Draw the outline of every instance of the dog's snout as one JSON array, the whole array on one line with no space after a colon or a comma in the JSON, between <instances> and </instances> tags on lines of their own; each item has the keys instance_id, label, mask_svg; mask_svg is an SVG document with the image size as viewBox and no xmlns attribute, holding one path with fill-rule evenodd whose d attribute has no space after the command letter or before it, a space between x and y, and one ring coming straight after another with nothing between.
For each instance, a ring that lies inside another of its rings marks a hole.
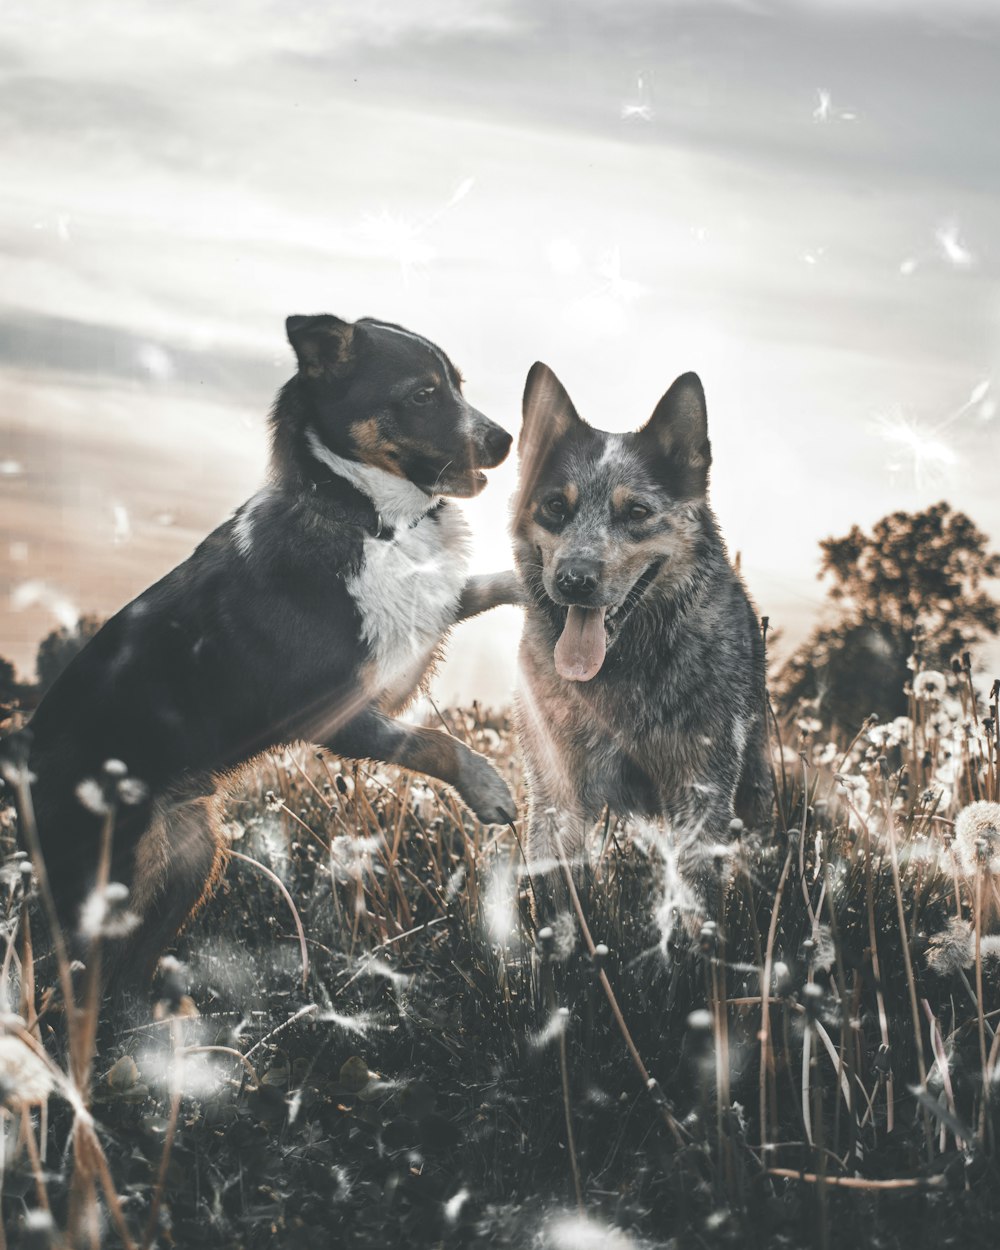
<instances>
[{"instance_id":1,"label":"dog's snout","mask_svg":"<svg viewBox=\"0 0 1000 1250\"><path fill-rule=\"evenodd\" d=\"M555 576L556 584L561 593L575 602L585 602L591 598L598 587L602 567L597 561L579 558L563 562L558 568Z\"/></svg>"},{"instance_id":2,"label":"dog's snout","mask_svg":"<svg viewBox=\"0 0 1000 1250\"><path fill-rule=\"evenodd\" d=\"M512 444L512 435L499 426L495 426L488 432L485 440L487 451L499 461L506 457Z\"/></svg>"}]
</instances>

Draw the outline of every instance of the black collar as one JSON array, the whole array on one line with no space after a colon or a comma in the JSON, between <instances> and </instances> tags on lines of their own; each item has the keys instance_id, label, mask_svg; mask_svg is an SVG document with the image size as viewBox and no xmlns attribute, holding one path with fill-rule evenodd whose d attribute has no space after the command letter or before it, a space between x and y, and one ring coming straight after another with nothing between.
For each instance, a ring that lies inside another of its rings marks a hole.
<instances>
[{"instance_id":1,"label":"black collar","mask_svg":"<svg viewBox=\"0 0 1000 1250\"><path fill-rule=\"evenodd\" d=\"M323 510L339 522L356 526L372 537L384 541L391 541L396 536L397 528L385 523L373 500L344 477L328 472L322 477L311 478L309 485L311 492L322 500ZM426 512L409 523L408 528L413 528L427 517L435 514L443 507L444 499L439 500Z\"/></svg>"}]
</instances>

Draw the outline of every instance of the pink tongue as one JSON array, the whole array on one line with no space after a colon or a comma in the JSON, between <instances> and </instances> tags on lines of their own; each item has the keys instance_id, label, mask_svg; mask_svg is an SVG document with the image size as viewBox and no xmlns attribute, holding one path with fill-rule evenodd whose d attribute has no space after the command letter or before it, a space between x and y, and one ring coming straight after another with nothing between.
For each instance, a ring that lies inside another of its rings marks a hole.
<instances>
[{"instance_id":1,"label":"pink tongue","mask_svg":"<svg viewBox=\"0 0 1000 1250\"><path fill-rule=\"evenodd\" d=\"M606 653L606 636L604 624L605 608L588 608L573 606L568 609L566 623L554 651L555 666L558 674L564 679L574 681L589 681L598 673L604 661Z\"/></svg>"}]
</instances>

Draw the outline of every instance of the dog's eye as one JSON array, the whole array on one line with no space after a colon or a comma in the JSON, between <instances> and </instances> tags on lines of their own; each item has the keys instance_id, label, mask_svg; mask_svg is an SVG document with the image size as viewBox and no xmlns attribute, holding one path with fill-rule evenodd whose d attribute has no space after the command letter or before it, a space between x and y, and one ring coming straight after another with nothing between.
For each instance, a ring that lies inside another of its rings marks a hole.
<instances>
[{"instance_id":1,"label":"dog's eye","mask_svg":"<svg viewBox=\"0 0 1000 1250\"><path fill-rule=\"evenodd\" d=\"M628 518L632 521L643 521L651 515L651 509L645 505L639 504L632 504L628 510Z\"/></svg>"},{"instance_id":2,"label":"dog's eye","mask_svg":"<svg viewBox=\"0 0 1000 1250\"><path fill-rule=\"evenodd\" d=\"M411 395L411 402L420 406L428 404L432 399L435 393L435 387L426 387L418 390Z\"/></svg>"},{"instance_id":3,"label":"dog's eye","mask_svg":"<svg viewBox=\"0 0 1000 1250\"><path fill-rule=\"evenodd\" d=\"M548 498L542 503L542 511L545 516L552 520L559 521L565 519L567 512L567 507L565 499L560 495L556 495Z\"/></svg>"}]
</instances>

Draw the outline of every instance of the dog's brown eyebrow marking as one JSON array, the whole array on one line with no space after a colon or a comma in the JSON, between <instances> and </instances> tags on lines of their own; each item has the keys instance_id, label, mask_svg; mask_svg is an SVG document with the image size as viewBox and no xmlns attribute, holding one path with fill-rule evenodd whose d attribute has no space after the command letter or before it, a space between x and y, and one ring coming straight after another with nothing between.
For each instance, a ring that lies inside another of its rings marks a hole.
<instances>
[{"instance_id":1,"label":"dog's brown eyebrow marking","mask_svg":"<svg viewBox=\"0 0 1000 1250\"><path fill-rule=\"evenodd\" d=\"M570 507L575 508L579 499L579 488L576 483L566 483L563 488L563 492Z\"/></svg>"},{"instance_id":2,"label":"dog's brown eyebrow marking","mask_svg":"<svg viewBox=\"0 0 1000 1250\"><path fill-rule=\"evenodd\" d=\"M634 496L634 492L627 486L621 485L614 488L612 495L612 503L616 511L622 511Z\"/></svg>"}]
</instances>

